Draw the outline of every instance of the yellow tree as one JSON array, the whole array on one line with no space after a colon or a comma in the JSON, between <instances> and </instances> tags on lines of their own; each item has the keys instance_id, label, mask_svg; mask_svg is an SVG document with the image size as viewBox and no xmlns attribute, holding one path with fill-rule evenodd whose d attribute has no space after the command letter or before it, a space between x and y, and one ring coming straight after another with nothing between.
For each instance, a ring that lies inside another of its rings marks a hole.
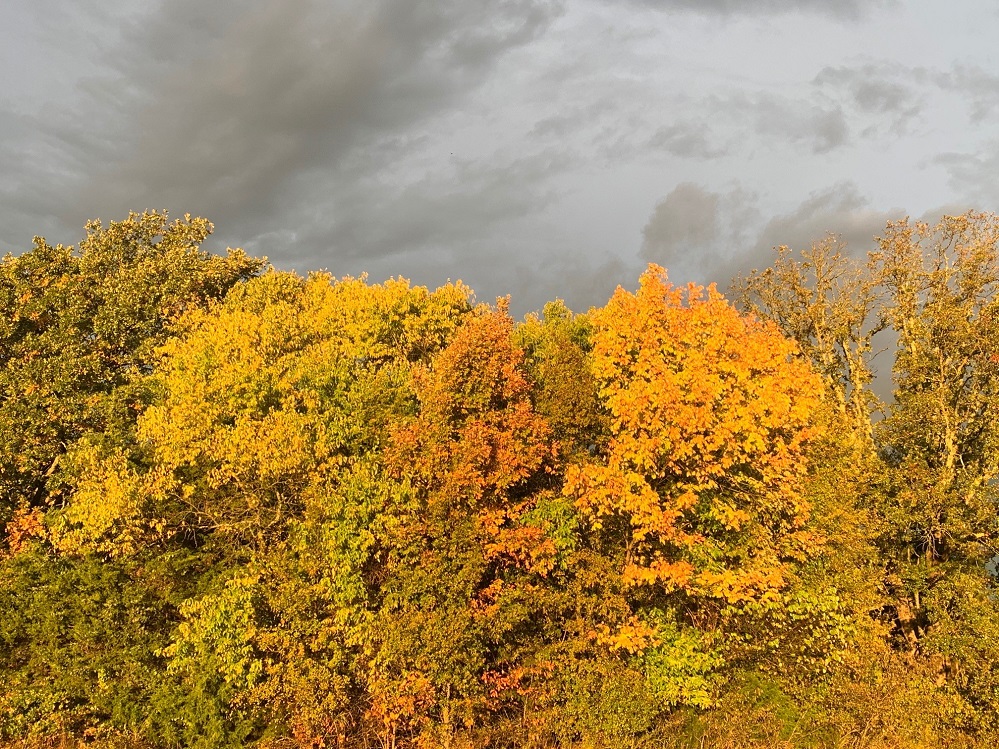
<instances>
[{"instance_id":1,"label":"yellow tree","mask_svg":"<svg viewBox=\"0 0 999 749\"><path fill-rule=\"evenodd\" d=\"M175 578L181 621L163 655L195 705L221 697L231 715L263 714L307 744L331 742L350 727L363 702L352 664L359 651L378 582L378 544L390 505L399 493L382 469L382 451L397 420L413 410L412 368L447 344L471 309L468 288L451 284L433 293L399 279L372 286L361 279L334 280L322 273L303 279L293 274L270 272L245 284L213 308L188 314L177 328L179 335L160 349L159 367L148 379L157 399L139 418L136 443L130 451L81 444L67 458L75 489L65 506L48 517L55 548L67 555L95 554L120 560L178 553L207 576L194 593Z\"/></svg>"}]
</instances>

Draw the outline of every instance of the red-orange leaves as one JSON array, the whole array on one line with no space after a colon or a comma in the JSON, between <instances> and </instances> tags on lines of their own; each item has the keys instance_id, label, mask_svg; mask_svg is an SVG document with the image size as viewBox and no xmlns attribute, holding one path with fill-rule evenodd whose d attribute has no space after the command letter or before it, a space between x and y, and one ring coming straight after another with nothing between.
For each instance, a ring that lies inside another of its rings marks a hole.
<instances>
[{"instance_id":1,"label":"red-orange leaves","mask_svg":"<svg viewBox=\"0 0 999 749\"><path fill-rule=\"evenodd\" d=\"M412 479L445 504L459 502L475 508L481 501L495 499L539 470L551 452L550 431L545 420L534 412L529 397L529 385L522 372L523 353L512 341L513 322L502 304L498 310L477 314L461 328L450 345L433 359L430 367L416 371L415 378L421 414L412 424L396 432L392 460L400 476Z\"/></svg>"},{"instance_id":2,"label":"red-orange leaves","mask_svg":"<svg viewBox=\"0 0 999 749\"><path fill-rule=\"evenodd\" d=\"M606 307L594 314L593 367L602 399L612 418L612 436L604 463L569 469L566 490L598 530L610 517L624 517L628 524L626 580L633 585L652 584L732 604L768 598L784 586L783 564L808 538L802 531L808 510L798 491L805 466L802 449L812 434L812 415L820 400L821 384L793 345L772 326L740 315L713 287L671 287L662 268L649 266L636 295L619 288Z\"/></svg>"},{"instance_id":3,"label":"red-orange leaves","mask_svg":"<svg viewBox=\"0 0 999 749\"><path fill-rule=\"evenodd\" d=\"M32 542L45 539L47 534L41 510L37 508L30 508L25 505L18 508L11 519L6 525L4 535L10 555L15 555L29 548ZM0 548L0 559L4 558L4 552Z\"/></svg>"},{"instance_id":4,"label":"red-orange leaves","mask_svg":"<svg viewBox=\"0 0 999 749\"><path fill-rule=\"evenodd\" d=\"M484 549L486 559L504 566L519 567L541 575L547 575L555 566L558 552L555 542L547 536L543 528L525 521L525 516L535 509L537 497L531 497L527 501L515 503L503 508L483 511L479 515L479 524L485 536Z\"/></svg>"}]
</instances>

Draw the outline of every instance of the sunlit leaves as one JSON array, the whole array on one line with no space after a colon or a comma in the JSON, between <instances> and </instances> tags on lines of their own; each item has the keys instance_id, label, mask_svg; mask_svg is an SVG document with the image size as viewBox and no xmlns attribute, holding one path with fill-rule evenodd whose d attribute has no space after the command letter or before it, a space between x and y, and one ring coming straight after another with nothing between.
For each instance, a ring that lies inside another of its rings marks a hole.
<instances>
[{"instance_id":1,"label":"sunlit leaves","mask_svg":"<svg viewBox=\"0 0 999 749\"><path fill-rule=\"evenodd\" d=\"M168 342L159 352L161 365L149 384L159 397L139 418L137 436L147 470L132 468L121 458L109 457L91 470L78 471L77 491L62 518L80 533L94 537L112 529L105 516L111 509L87 509L102 492L144 508L144 518L193 541L200 533L229 534L248 542L258 540L297 513L329 473L344 470L355 457L384 441L390 413L410 407L409 358L414 348L439 348L468 306L466 291L450 286L435 296L397 281L373 287L352 278L336 283L322 274L305 281L289 274L269 273L236 290L223 304L211 310L191 312L179 325L184 334ZM408 310L405 325L396 319L400 307Z\"/></svg>"},{"instance_id":2,"label":"sunlit leaves","mask_svg":"<svg viewBox=\"0 0 999 749\"><path fill-rule=\"evenodd\" d=\"M738 314L714 289L678 289L668 284L663 269L653 267L643 276L637 295L619 289L607 306L594 314L593 365L603 400L612 417L611 436L605 461L571 470L566 487L597 528L620 516L628 521L625 579L636 585L660 584L666 591L683 591L734 606L772 596L785 585L786 562L805 553L814 542L804 527L809 512L798 488L806 467L802 450L813 433L812 416L820 401L820 383L792 344L771 327Z\"/></svg>"}]
</instances>

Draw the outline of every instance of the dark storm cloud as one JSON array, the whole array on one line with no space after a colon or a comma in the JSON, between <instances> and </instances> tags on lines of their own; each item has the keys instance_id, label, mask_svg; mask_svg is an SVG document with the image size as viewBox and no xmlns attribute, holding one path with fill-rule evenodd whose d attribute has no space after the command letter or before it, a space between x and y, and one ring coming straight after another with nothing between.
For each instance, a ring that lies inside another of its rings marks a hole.
<instances>
[{"instance_id":1,"label":"dark storm cloud","mask_svg":"<svg viewBox=\"0 0 999 749\"><path fill-rule=\"evenodd\" d=\"M315 226L350 220L336 200L344 183L378 182L395 157L408 152L434 117L455 106L484 80L502 54L537 37L560 12L557 3L530 0L427 2L320 3L307 0L260 0L244 3L242 14L194 0L164 3L157 12L132 18L105 54L106 71L92 76L81 90L76 117L51 127L63 150L56 162L75 165L54 201L72 206L62 216L71 225L95 215L119 217L131 209L163 208L207 214L224 230L238 226L240 240L269 231L303 237L316 235ZM522 178L501 161L497 175L481 175L488 163L471 170L453 169L453 179L472 178L469 192L485 200L504 192L494 183L506 176ZM379 219L390 223L399 215L410 228L433 196L410 190ZM279 226L288 214L307 223L303 226ZM474 211L487 214L502 207L476 204ZM526 196L533 187L524 181L518 188ZM456 181L449 193L463 189Z\"/></svg>"},{"instance_id":2,"label":"dark storm cloud","mask_svg":"<svg viewBox=\"0 0 999 749\"><path fill-rule=\"evenodd\" d=\"M0 255L10 252L16 253L29 249L32 235L56 234L63 227L49 206L53 203L52 188L76 177L71 169L75 160L66 158L66 149L60 135L31 115L0 110L0 188Z\"/></svg>"},{"instance_id":3,"label":"dark storm cloud","mask_svg":"<svg viewBox=\"0 0 999 749\"><path fill-rule=\"evenodd\" d=\"M122 201L147 193L147 203L172 205L190 201L223 220L259 215L302 199L294 183L298 175L320 170L333 182L339 171L372 172L383 166L382 139L425 120L478 83L500 53L534 36L550 19L549 8L525 3L373 3L362 13L320 9L302 0L289 2L262 2L256 12L226 30L212 52L166 74L156 100L138 113L141 138L134 156L112 174ZM308 195L308 200L322 202L321 195Z\"/></svg>"},{"instance_id":4,"label":"dark storm cloud","mask_svg":"<svg viewBox=\"0 0 999 749\"><path fill-rule=\"evenodd\" d=\"M341 209L332 215L302 219L303 230L297 234L298 254L331 242L337 248L336 257L341 261L359 258L388 258L405 253L428 253L446 256L453 264L455 250L474 259L476 243L489 239L490 229L514 216L523 216L543 209L553 197L551 191L544 187L550 175L561 170L566 158L558 151L545 151L506 159L500 156L488 163L456 162L407 184L394 185L386 181L361 181L340 189L334 188L334 201ZM302 259L307 262L320 257Z\"/></svg>"}]
</instances>

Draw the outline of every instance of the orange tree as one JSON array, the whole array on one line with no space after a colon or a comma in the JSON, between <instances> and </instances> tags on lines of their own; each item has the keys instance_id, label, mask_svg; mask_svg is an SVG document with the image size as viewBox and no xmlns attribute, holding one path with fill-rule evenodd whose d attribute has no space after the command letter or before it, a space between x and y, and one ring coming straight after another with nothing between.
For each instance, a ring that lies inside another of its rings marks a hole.
<instances>
[{"instance_id":1,"label":"orange tree","mask_svg":"<svg viewBox=\"0 0 999 749\"><path fill-rule=\"evenodd\" d=\"M740 653L768 654L776 665L791 657L821 659L829 655L840 630L828 626L839 610L834 591L800 586L796 570L821 546L821 539L810 527L810 511L801 489L807 471L806 446L817 433L814 416L821 405L822 383L795 347L773 325L740 315L713 287L673 288L662 268L650 265L636 294L619 288L606 307L594 313L593 368L611 423L611 438L600 460L568 470L566 489L608 553L617 555L623 582L630 592L635 619L625 626L601 629L595 635L613 650L639 655L651 685L667 703L707 704L711 698L711 672Z\"/></svg>"},{"instance_id":2,"label":"orange tree","mask_svg":"<svg viewBox=\"0 0 999 749\"><path fill-rule=\"evenodd\" d=\"M558 562L559 547L548 535L539 505L546 501L546 471L554 458L548 422L533 409L530 384L524 374L522 350L515 344L513 322L502 299L497 310L477 309L447 347L413 372L418 409L412 420L401 420L393 435L386 463L410 501L396 505L389 523L380 610L369 632L371 654L368 679L373 716L393 738L401 727L418 728L435 742L446 744L455 730L481 722L483 711L490 707L488 680L525 666L523 640L544 599L537 586Z\"/></svg>"}]
</instances>

